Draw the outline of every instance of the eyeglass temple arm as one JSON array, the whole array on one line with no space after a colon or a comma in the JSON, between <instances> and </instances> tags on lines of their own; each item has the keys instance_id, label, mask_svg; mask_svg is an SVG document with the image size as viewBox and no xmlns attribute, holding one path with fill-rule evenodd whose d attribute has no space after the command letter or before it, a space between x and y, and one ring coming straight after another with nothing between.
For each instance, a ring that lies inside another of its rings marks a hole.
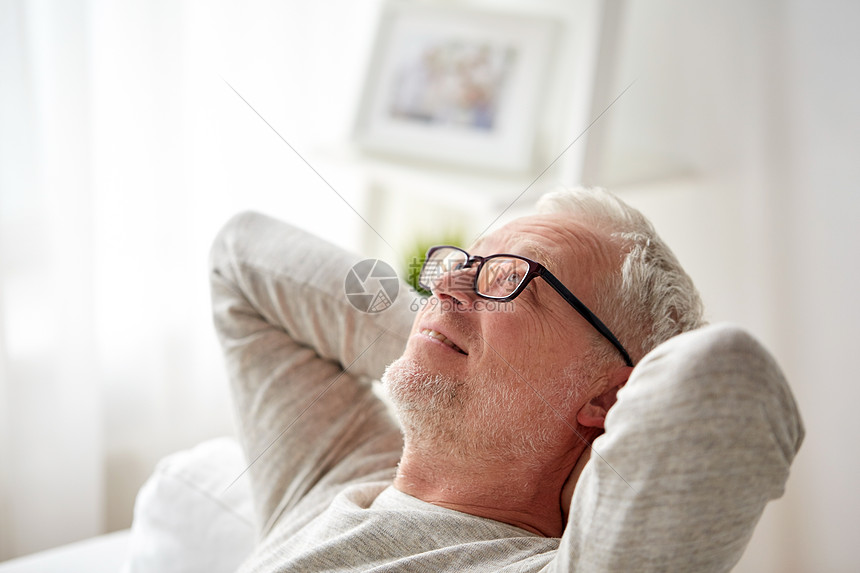
<instances>
[{"instance_id":1,"label":"eyeglass temple arm","mask_svg":"<svg viewBox=\"0 0 860 573\"><path fill-rule=\"evenodd\" d=\"M627 366L633 367L634 365L627 351L605 324L591 311L550 272L544 269L540 275L548 283L564 298L603 336L620 352Z\"/></svg>"}]
</instances>

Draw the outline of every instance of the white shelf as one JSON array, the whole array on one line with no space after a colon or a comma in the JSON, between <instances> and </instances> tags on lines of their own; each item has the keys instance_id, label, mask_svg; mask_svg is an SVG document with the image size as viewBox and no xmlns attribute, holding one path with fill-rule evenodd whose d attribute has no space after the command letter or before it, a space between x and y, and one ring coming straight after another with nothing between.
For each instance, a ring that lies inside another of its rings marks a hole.
<instances>
[{"instance_id":1,"label":"white shelf","mask_svg":"<svg viewBox=\"0 0 860 573\"><path fill-rule=\"evenodd\" d=\"M384 188L389 191L426 198L434 197L439 201L458 202L463 208L476 207L503 208L530 186L537 176L528 174L515 175L457 168L410 160L389 158L361 152L347 146L341 148L320 150L315 154L323 161L351 171L364 180L369 187ZM539 182L535 187L541 187Z\"/></svg>"}]
</instances>

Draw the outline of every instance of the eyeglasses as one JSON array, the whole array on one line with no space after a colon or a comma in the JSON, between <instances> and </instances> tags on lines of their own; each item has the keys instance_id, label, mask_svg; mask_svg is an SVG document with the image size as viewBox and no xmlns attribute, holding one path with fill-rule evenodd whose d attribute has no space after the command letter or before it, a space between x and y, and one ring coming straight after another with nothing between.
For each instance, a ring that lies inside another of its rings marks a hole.
<instances>
[{"instance_id":1,"label":"eyeglasses","mask_svg":"<svg viewBox=\"0 0 860 573\"><path fill-rule=\"evenodd\" d=\"M432 247L428 250L425 261L420 272L418 282L421 287L431 292L437 290L437 285L446 275L467 269L474 269L474 276L471 288L475 294L482 298L504 302L513 300L525 289L534 277L538 276L543 279L558 293L588 322L620 352L627 366L634 366L628 353L608 327L575 296L548 270L541 264L521 256L506 254L496 254L485 257L470 255L464 250L457 247L444 245Z\"/></svg>"}]
</instances>

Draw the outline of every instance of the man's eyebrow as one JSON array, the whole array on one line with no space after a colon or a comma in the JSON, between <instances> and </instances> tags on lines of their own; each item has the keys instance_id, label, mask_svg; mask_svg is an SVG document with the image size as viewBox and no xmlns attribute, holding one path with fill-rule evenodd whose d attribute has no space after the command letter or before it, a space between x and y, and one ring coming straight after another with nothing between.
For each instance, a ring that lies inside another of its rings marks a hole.
<instances>
[{"instance_id":1,"label":"man's eyebrow","mask_svg":"<svg viewBox=\"0 0 860 573\"><path fill-rule=\"evenodd\" d=\"M556 261L542 245L536 242L529 241L523 245L533 252L532 258L541 263L547 266L555 266Z\"/></svg>"},{"instance_id":2,"label":"man's eyebrow","mask_svg":"<svg viewBox=\"0 0 860 573\"><path fill-rule=\"evenodd\" d=\"M526 239L517 244L517 252L511 254L518 254L534 260L547 266L554 266L556 261L542 244L536 241L528 239Z\"/></svg>"}]
</instances>

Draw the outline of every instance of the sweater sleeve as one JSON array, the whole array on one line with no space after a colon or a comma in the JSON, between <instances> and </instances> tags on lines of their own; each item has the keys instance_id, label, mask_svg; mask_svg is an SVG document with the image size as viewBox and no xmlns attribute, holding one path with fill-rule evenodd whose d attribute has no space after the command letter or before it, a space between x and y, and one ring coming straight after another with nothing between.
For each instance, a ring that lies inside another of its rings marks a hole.
<instances>
[{"instance_id":1,"label":"sweater sleeve","mask_svg":"<svg viewBox=\"0 0 860 573\"><path fill-rule=\"evenodd\" d=\"M636 369L607 417L605 434L594 441L592 455L573 494L570 519L551 571L638 571L709 572L730 570L741 556L768 501L782 496L791 463L803 439L804 430L793 396L780 370L765 349L744 331L730 325L715 325L676 337L649 354Z\"/></svg>"},{"instance_id":2,"label":"sweater sleeve","mask_svg":"<svg viewBox=\"0 0 860 573\"><path fill-rule=\"evenodd\" d=\"M210 254L210 278L214 320L230 379L240 441L245 449L256 509L264 535L281 512L299 502L317 483L336 474L341 481L395 465L402 447L399 430L382 403L374 396L369 379L378 378L387 364L402 353L412 320L404 290L391 307L379 313L364 313L350 305L344 293L344 278L358 258L291 226L259 214L242 213L227 223L215 240Z\"/></svg>"}]
</instances>

